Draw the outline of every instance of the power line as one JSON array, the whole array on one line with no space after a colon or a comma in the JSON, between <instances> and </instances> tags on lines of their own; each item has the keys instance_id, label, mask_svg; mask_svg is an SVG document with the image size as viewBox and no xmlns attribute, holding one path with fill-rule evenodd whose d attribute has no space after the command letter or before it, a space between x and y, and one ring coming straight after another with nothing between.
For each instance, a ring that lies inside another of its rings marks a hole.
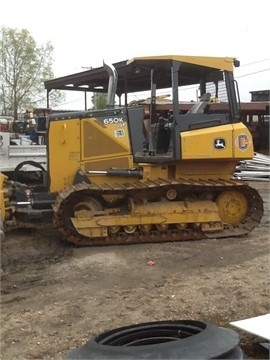
<instances>
[{"instance_id":1,"label":"power line","mask_svg":"<svg viewBox=\"0 0 270 360\"><path fill-rule=\"evenodd\" d=\"M268 69L265 69L254 72L239 76L235 77L238 78L239 78L255 74L263 72L268 71L270 70L270 68L266 68Z\"/></svg>"},{"instance_id":2,"label":"power line","mask_svg":"<svg viewBox=\"0 0 270 360\"><path fill-rule=\"evenodd\" d=\"M69 101L66 101L60 104L55 106L56 108L61 106L76 102L83 100L81 98L77 98Z\"/></svg>"},{"instance_id":3,"label":"power line","mask_svg":"<svg viewBox=\"0 0 270 360\"><path fill-rule=\"evenodd\" d=\"M251 65L256 64L270 60L269 58L261 60L260 60L253 62L241 65L239 66L242 67Z\"/></svg>"}]
</instances>

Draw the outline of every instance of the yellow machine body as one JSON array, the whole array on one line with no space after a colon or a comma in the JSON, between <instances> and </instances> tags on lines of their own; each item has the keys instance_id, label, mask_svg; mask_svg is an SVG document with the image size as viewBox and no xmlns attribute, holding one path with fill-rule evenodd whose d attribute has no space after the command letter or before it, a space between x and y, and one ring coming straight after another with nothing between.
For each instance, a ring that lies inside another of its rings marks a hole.
<instances>
[{"instance_id":1,"label":"yellow machine body","mask_svg":"<svg viewBox=\"0 0 270 360\"><path fill-rule=\"evenodd\" d=\"M252 159L254 155L252 136L239 117L238 93L233 76L233 67L239 64L234 58L220 58L185 56L153 56L137 58L111 66L104 64L104 68L93 69L86 73L83 85L90 91L98 90L107 93L107 105L105 109L93 109L82 111L51 114L47 120L47 170L44 187L26 188L15 183L11 184L12 191L0 191L0 207L2 219L6 222L15 219L17 224L29 222L40 223L45 215L49 215L63 238L79 246L126 244L144 242L174 241L237 236L245 235L258 225L263 213L263 202L259 194L244 182L236 180L233 175L238 162L244 159ZM200 95L185 114L180 111L179 86L189 86L200 89ZM157 89L172 89L172 101L167 111L157 111ZM151 90L150 102L128 105L127 93ZM210 98L228 103L225 113L218 110L212 111L209 105ZM125 96L125 105L115 106L115 94ZM0 176L0 187L4 189L4 179ZM59 79L60 85L63 90L63 79ZM66 82L72 83L74 76ZM106 79L109 75L109 82L106 86Z\"/></svg>"},{"instance_id":2,"label":"yellow machine body","mask_svg":"<svg viewBox=\"0 0 270 360\"><path fill-rule=\"evenodd\" d=\"M130 169L139 165L143 170L143 180L173 177L182 178L199 177L203 179L214 178L222 178L227 179L231 178L239 161L243 159L251 159L254 155L252 137L249 131L243 123L229 124L222 126L183 132L179 135L180 139L182 159L176 163L164 163L158 164L134 163L133 155L131 149L129 128L127 122L123 122L120 128L117 124L105 124L93 118L87 118L82 120L76 119L61 120L52 122L48 140L49 146L48 161L50 177L50 192L60 191L73 183L76 172L82 170L85 174L89 171L101 171L111 168ZM106 182L111 183L115 182L115 178L100 174L90 175L96 184ZM215 148L214 144L216 139L224 139L222 143ZM118 177L117 182L127 182L126 177ZM133 182L137 179L128 179ZM142 125L138 123L138 127Z\"/></svg>"}]
</instances>

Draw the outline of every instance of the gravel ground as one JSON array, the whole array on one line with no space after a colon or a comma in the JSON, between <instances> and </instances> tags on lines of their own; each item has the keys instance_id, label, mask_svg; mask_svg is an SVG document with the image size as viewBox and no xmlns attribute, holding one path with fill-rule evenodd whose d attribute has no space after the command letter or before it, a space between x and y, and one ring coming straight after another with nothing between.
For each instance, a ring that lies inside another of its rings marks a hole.
<instances>
[{"instance_id":1,"label":"gravel ground","mask_svg":"<svg viewBox=\"0 0 270 360\"><path fill-rule=\"evenodd\" d=\"M230 322L267 313L269 309L269 182L250 182L250 185L258 189L264 200L265 213L258 228L246 237L157 244L146 244L83 248L75 248L60 239L51 226L41 231L21 229L10 231L2 243L1 259L3 271L1 275L1 360L24 359L62 359L73 349L81 345L98 333L118 327L143 322L161 320L190 319L208 321L220 326L231 328ZM241 346L250 359L268 359L268 354L260 345L262 339L235 329L239 333ZM148 261L154 261L154 266L148 266Z\"/></svg>"}]
</instances>

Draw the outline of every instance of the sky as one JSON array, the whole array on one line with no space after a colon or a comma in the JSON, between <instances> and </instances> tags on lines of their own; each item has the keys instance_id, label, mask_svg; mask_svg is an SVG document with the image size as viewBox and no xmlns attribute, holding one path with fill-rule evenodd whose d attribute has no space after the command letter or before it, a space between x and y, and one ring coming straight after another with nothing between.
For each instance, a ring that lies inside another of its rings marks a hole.
<instances>
[{"instance_id":1,"label":"sky","mask_svg":"<svg viewBox=\"0 0 270 360\"><path fill-rule=\"evenodd\" d=\"M240 68L235 68L235 77L238 82L241 101L251 101L250 91L265 90L270 89L270 0L249 1L245 0L217 0L213 1L189 0L168 0L161 2L154 0L78 0L74 1L52 0L41 1L35 0L3 0L1 4L0 19L0 26L28 30L36 42L38 46L51 42L54 48L53 55L54 62L53 69L55 78L83 71L90 67L101 67L104 59L107 63L113 63L140 56L165 55L185 55L235 57L240 61ZM61 108L70 109L84 108L84 95L80 93L75 93L66 95L65 103L61 104Z\"/></svg>"}]
</instances>

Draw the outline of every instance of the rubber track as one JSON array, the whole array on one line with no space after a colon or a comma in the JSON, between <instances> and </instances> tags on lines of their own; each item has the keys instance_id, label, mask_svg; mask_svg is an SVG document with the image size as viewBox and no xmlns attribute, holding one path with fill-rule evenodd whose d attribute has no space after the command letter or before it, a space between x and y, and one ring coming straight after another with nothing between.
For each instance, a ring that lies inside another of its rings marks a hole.
<instances>
[{"instance_id":1,"label":"rubber track","mask_svg":"<svg viewBox=\"0 0 270 360\"><path fill-rule=\"evenodd\" d=\"M118 184L91 184L81 183L70 187L59 193L53 208L54 214L54 224L60 234L67 240L74 244L81 246L113 245L139 243L156 242L170 242L190 240L196 240L208 238L219 238L241 236L248 234L251 231L259 224L263 213L263 201L256 189L249 186L246 182L235 180L210 180L162 179L152 181ZM227 190L234 190L243 192L248 199L250 206L249 213L242 223L235 226L226 226L223 231L212 233L204 233L200 230L190 229L180 230L168 228L164 233L157 230L151 230L146 233L138 229L133 234L128 234L123 231L115 234L110 234L106 237L101 237L89 238L81 235L77 232L65 226L64 209L70 196L74 196L76 192L85 191L92 196L119 194L131 196L140 192L147 192L159 189L162 190L167 190L174 187L188 194L200 193L204 191L217 192L221 192Z\"/></svg>"}]
</instances>

